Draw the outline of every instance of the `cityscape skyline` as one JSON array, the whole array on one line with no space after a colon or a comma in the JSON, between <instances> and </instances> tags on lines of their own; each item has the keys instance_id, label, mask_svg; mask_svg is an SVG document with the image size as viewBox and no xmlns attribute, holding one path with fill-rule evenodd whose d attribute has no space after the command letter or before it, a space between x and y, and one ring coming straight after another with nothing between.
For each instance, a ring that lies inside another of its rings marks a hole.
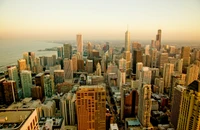
<instances>
[{"instance_id":1,"label":"cityscape skyline","mask_svg":"<svg viewBox=\"0 0 200 130\"><path fill-rule=\"evenodd\" d=\"M23 1L1 1L0 4L0 35L0 39L22 39L29 38L27 39L71 40L75 39L75 35L79 33L84 34L84 39L99 40L124 40L123 34L128 23L131 40L136 39L150 40L154 38L155 29L162 29L164 33L162 40L169 40L192 41L190 42L200 41L200 28L198 25L200 21L200 18L198 14L200 2L196 0L192 1L172 1L174 2L158 1L149 2L141 1L126 1L122 2L116 1L82 1L77 2L61 1Z\"/></svg>"}]
</instances>

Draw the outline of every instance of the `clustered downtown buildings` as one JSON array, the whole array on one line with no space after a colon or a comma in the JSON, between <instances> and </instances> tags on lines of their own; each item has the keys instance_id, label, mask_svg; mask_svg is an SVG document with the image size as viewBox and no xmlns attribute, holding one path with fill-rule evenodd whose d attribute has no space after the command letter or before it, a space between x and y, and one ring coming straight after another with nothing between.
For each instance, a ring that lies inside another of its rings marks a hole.
<instances>
[{"instance_id":1,"label":"clustered downtown buildings","mask_svg":"<svg viewBox=\"0 0 200 130\"><path fill-rule=\"evenodd\" d=\"M125 46L122 48L108 42L101 44L93 44L89 42L83 44L83 37L81 33L76 35L77 46L67 43L61 47L57 47L57 55L36 57L34 52L27 52L23 53L23 57L17 61L17 65L12 66L8 66L6 72L0 75L0 129L13 129L34 130L38 129L71 130L115 130L120 129L131 130L136 129L151 130L155 129L164 130L174 129L181 130L195 130L200 129L200 124L199 120L200 116L200 97L200 83L199 79L200 69L200 49L187 46L179 47L161 44L161 30L158 30L155 40L151 40L150 45L143 45L137 42L131 42L129 29L125 33Z\"/></svg>"}]
</instances>

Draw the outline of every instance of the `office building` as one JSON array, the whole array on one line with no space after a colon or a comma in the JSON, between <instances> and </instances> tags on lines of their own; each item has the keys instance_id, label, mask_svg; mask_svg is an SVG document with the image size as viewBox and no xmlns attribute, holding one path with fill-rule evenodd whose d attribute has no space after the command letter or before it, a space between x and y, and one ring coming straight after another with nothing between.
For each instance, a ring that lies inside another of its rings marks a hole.
<instances>
[{"instance_id":1,"label":"office building","mask_svg":"<svg viewBox=\"0 0 200 130\"><path fill-rule=\"evenodd\" d=\"M73 72L77 72L78 68L78 62L77 64L78 59L77 55L73 55L72 57L73 71Z\"/></svg>"},{"instance_id":2,"label":"office building","mask_svg":"<svg viewBox=\"0 0 200 130\"><path fill-rule=\"evenodd\" d=\"M37 114L36 109L30 109L22 108L24 109L20 109L4 110L0 110L0 118L1 116L0 124L1 128L0 129L18 130L37 130L39 129L38 124L38 118Z\"/></svg>"},{"instance_id":3,"label":"office building","mask_svg":"<svg viewBox=\"0 0 200 130\"><path fill-rule=\"evenodd\" d=\"M76 35L77 47L77 52L79 52L82 60L83 54L83 41L82 34L78 34Z\"/></svg>"},{"instance_id":4,"label":"office building","mask_svg":"<svg viewBox=\"0 0 200 130\"><path fill-rule=\"evenodd\" d=\"M13 104L11 103L18 101L18 92L16 84L16 82L12 80L7 80L9 81L4 81L3 84L3 88L4 92L3 90L5 102L7 105Z\"/></svg>"},{"instance_id":5,"label":"office building","mask_svg":"<svg viewBox=\"0 0 200 130\"><path fill-rule=\"evenodd\" d=\"M125 51L130 51L130 32L127 30L125 33Z\"/></svg>"},{"instance_id":6,"label":"office building","mask_svg":"<svg viewBox=\"0 0 200 130\"><path fill-rule=\"evenodd\" d=\"M158 62L158 66L159 68L163 68L165 63L168 63L168 53L159 53Z\"/></svg>"},{"instance_id":7,"label":"office building","mask_svg":"<svg viewBox=\"0 0 200 130\"><path fill-rule=\"evenodd\" d=\"M93 60L91 60L87 59L86 64L86 69L88 73L93 73Z\"/></svg>"},{"instance_id":8,"label":"office building","mask_svg":"<svg viewBox=\"0 0 200 130\"><path fill-rule=\"evenodd\" d=\"M176 85L178 86L174 87L174 92L172 102L171 113L170 120L173 125L175 128L176 130L178 122L178 121L180 110L181 105L182 101L182 99L183 91L187 88L185 87L180 85Z\"/></svg>"},{"instance_id":9,"label":"office building","mask_svg":"<svg viewBox=\"0 0 200 130\"><path fill-rule=\"evenodd\" d=\"M159 29L157 34L156 37L156 47L159 52L161 48L161 30Z\"/></svg>"},{"instance_id":10,"label":"office building","mask_svg":"<svg viewBox=\"0 0 200 130\"><path fill-rule=\"evenodd\" d=\"M132 51L135 50L141 49L141 44L137 42L133 42L132 45Z\"/></svg>"},{"instance_id":11,"label":"office building","mask_svg":"<svg viewBox=\"0 0 200 130\"><path fill-rule=\"evenodd\" d=\"M63 58L63 47L57 47L57 57Z\"/></svg>"},{"instance_id":12,"label":"office building","mask_svg":"<svg viewBox=\"0 0 200 130\"><path fill-rule=\"evenodd\" d=\"M93 48L91 42L88 42L87 50L88 56L89 57L93 56L92 55L92 52Z\"/></svg>"},{"instance_id":13,"label":"office building","mask_svg":"<svg viewBox=\"0 0 200 130\"><path fill-rule=\"evenodd\" d=\"M42 98L41 96L42 100L45 96L44 87L44 73L40 73L36 75L35 78L35 85L41 87L42 93Z\"/></svg>"},{"instance_id":14,"label":"office building","mask_svg":"<svg viewBox=\"0 0 200 130\"><path fill-rule=\"evenodd\" d=\"M146 127L147 128L151 126L150 120L151 114L152 101L151 100L151 85L147 84L143 84L142 87L139 92L139 98L138 113L138 118L143 127Z\"/></svg>"},{"instance_id":15,"label":"office building","mask_svg":"<svg viewBox=\"0 0 200 130\"><path fill-rule=\"evenodd\" d=\"M31 97L31 93L32 81L31 71L26 70L22 70L24 71L21 71L20 75L21 79L21 83L23 92L23 96L24 98L27 97Z\"/></svg>"},{"instance_id":16,"label":"office building","mask_svg":"<svg viewBox=\"0 0 200 130\"><path fill-rule=\"evenodd\" d=\"M143 63L141 62L137 62L136 67L136 79L139 79L140 77L140 71L141 71L143 67Z\"/></svg>"},{"instance_id":17,"label":"office building","mask_svg":"<svg viewBox=\"0 0 200 130\"><path fill-rule=\"evenodd\" d=\"M29 53L28 52L24 52L23 55L23 59L25 59L26 60L27 70L31 70L30 69L29 57Z\"/></svg>"},{"instance_id":18,"label":"office building","mask_svg":"<svg viewBox=\"0 0 200 130\"><path fill-rule=\"evenodd\" d=\"M84 62L84 60L82 59L78 59L77 62L77 70L81 72L85 71Z\"/></svg>"},{"instance_id":19,"label":"office building","mask_svg":"<svg viewBox=\"0 0 200 130\"><path fill-rule=\"evenodd\" d=\"M48 101L49 100L45 101L42 105L42 110L44 114L44 117L51 117L55 116L56 106L56 104L54 100L50 100Z\"/></svg>"},{"instance_id":20,"label":"office building","mask_svg":"<svg viewBox=\"0 0 200 130\"><path fill-rule=\"evenodd\" d=\"M63 83L65 79L65 74L64 70L54 70L54 82L55 86L59 83Z\"/></svg>"},{"instance_id":21,"label":"office building","mask_svg":"<svg viewBox=\"0 0 200 130\"><path fill-rule=\"evenodd\" d=\"M72 55L72 48L71 44L63 44L64 52L64 58L66 58L71 59Z\"/></svg>"},{"instance_id":22,"label":"office building","mask_svg":"<svg viewBox=\"0 0 200 130\"><path fill-rule=\"evenodd\" d=\"M18 67L19 71L26 70L27 69L26 60L24 59L19 59L18 62Z\"/></svg>"},{"instance_id":23,"label":"office building","mask_svg":"<svg viewBox=\"0 0 200 130\"><path fill-rule=\"evenodd\" d=\"M101 130L105 130L106 128L106 91L104 86L100 85L94 85L90 86L80 86L76 93L77 97L76 98L76 107L78 122L78 129L81 130L90 129Z\"/></svg>"},{"instance_id":24,"label":"office building","mask_svg":"<svg viewBox=\"0 0 200 130\"><path fill-rule=\"evenodd\" d=\"M43 97L42 94L42 90L40 86L34 86L32 87L31 88L31 95L32 99L36 100L39 99L42 101Z\"/></svg>"},{"instance_id":25,"label":"office building","mask_svg":"<svg viewBox=\"0 0 200 130\"><path fill-rule=\"evenodd\" d=\"M183 68L186 67L188 67L190 64L190 47L187 47L185 46L181 48L181 57L183 60Z\"/></svg>"},{"instance_id":26,"label":"office building","mask_svg":"<svg viewBox=\"0 0 200 130\"><path fill-rule=\"evenodd\" d=\"M150 51L151 60L150 63L151 63L150 67L152 68L156 68L157 66L157 58L158 52L157 54L157 49L153 48L151 48Z\"/></svg>"},{"instance_id":27,"label":"office building","mask_svg":"<svg viewBox=\"0 0 200 130\"><path fill-rule=\"evenodd\" d=\"M125 72L126 72L127 66L126 68L127 63L126 65L126 60L123 58L122 57L119 61L118 66L119 64L119 70Z\"/></svg>"},{"instance_id":28,"label":"office building","mask_svg":"<svg viewBox=\"0 0 200 130\"><path fill-rule=\"evenodd\" d=\"M49 75L45 75L44 78L44 88L45 96L49 98L52 97L52 96L54 92L54 84L53 77Z\"/></svg>"},{"instance_id":29,"label":"office building","mask_svg":"<svg viewBox=\"0 0 200 130\"><path fill-rule=\"evenodd\" d=\"M143 67L141 71L140 72L140 76L139 81L140 79L141 83L147 84L151 84L151 78L152 72L150 68L148 67Z\"/></svg>"},{"instance_id":30,"label":"office building","mask_svg":"<svg viewBox=\"0 0 200 130\"><path fill-rule=\"evenodd\" d=\"M51 56L47 56L46 59L46 68L49 69L52 65L53 67L53 57Z\"/></svg>"},{"instance_id":31,"label":"office building","mask_svg":"<svg viewBox=\"0 0 200 130\"><path fill-rule=\"evenodd\" d=\"M136 65L138 62L142 62L142 50L136 49L138 50L133 50L133 55L132 53L133 57L133 59L132 57L133 61L132 65L133 69L133 72L135 75L136 71Z\"/></svg>"},{"instance_id":32,"label":"office building","mask_svg":"<svg viewBox=\"0 0 200 130\"><path fill-rule=\"evenodd\" d=\"M96 68L95 75L100 76L101 76L101 67L100 63L97 63Z\"/></svg>"},{"instance_id":33,"label":"office building","mask_svg":"<svg viewBox=\"0 0 200 130\"><path fill-rule=\"evenodd\" d=\"M62 117L63 115L65 125L75 125L77 122L76 107L75 103L76 99L76 94L75 94L71 92L64 94L60 100L61 112Z\"/></svg>"},{"instance_id":34,"label":"office building","mask_svg":"<svg viewBox=\"0 0 200 130\"><path fill-rule=\"evenodd\" d=\"M72 60L65 58L63 62L64 64L65 80L66 79L72 79L73 77L73 67Z\"/></svg>"},{"instance_id":35,"label":"office building","mask_svg":"<svg viewBox=\"0 0 200 130\"><path fill-rule=\"evenodd\" d=\"M164 83L164 87L167 91L168 92L171 86L171 80L172 74L174 71L174 64L166 63L164 65L163 75Z\"/></svg>"},{"instance_id":36,"label":"office building","mask_svg":"<svg viewBox=\"0 0 200 130\"><path fill-rule=\"evenodd\" d=\"M192 64L187 67L186 80L185 86L186 84L186 86L193 82L193 81L198 79L199 69L200 68L196 65Z\"/></svg>"},{"instance_id":37,"label":"office building","mask_svg":"<svg viewBox=\"0 0 200 130\"><path fill-rule=\"evenodd\" d=\"M198 130L200 127L199 119L200 117L200 110L199 112L200 106L200 81L198 80L196 80L194 81L188 85L186 90L184 92L183 90L182 98L179 115L178 122L177 130Z\"/></svg>"},{"instance_id":38,"label":"office building","mask_svg":"<svg viewBox=\"0 0 200 130\"><path fill-rule=\"evenodd\" d=\"M8 68L8 72L9 78L10 80L14 80L16 83L17 88L19 88L19 80L18 71L16 66L15 66Z\"/></svg>"}]
</instances>

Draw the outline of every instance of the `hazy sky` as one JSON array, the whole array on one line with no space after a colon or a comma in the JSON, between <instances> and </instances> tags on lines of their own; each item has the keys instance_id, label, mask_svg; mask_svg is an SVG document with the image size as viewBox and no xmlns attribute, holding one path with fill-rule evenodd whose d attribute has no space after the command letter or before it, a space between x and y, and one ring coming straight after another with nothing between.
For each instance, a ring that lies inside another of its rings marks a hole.
<instances>
[{"instance_id":1,"label":"hazy sky","mask_svg":"<svg viewBox=\"0 0 200 130\"><path fill-rule=\"evenodd\" d=\"M131 41L140 39L147 40L154 39L158 29L162 29L162 40L195 41L200 41L200 0L98 0L55 0L0 0L0 38L24 38L47 39L75 40L75 35L78 33L82 33L85 40L123 40L125 31L127 30L127 23L129 26L129 30L131 33Z\"/></svg>"}]
</instances>

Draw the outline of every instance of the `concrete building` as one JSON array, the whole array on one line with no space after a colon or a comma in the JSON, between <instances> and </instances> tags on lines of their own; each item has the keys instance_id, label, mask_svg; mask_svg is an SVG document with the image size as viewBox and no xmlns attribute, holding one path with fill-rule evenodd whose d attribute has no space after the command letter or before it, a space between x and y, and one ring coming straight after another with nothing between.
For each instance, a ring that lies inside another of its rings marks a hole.
<instances>
[{"instance_id":1,"label":"concrete building","mask_svg":"<svg viewBox=\"0 0 200 130\"><path fill-rule=\"evenodd\" d=\"M44 78L44 88L45 96L49 98L52 97L52 96L54 92L54 84L53 77L49 75L45 75Z\"/></svg>"},{"instance_id":2,"label":"concrete building","mask_svg":"<svg viewBox=\"0 0 200 130\"><path fill-rule=\"evenodd\" d=\"M63 44L64 52L64 58L66 58L71 59L72 55L72 48L71 44Z\"/></svg>"},{"instance_id":3,"label":"concrete building","mask_svg":"<svg viewBox=\"0 0 200 130\"><path fill-rule=\"evenodd\" d=\"M164 83L164 87L167 92L168 92L171 86L171 78L172 74L174 71L174 64L166 63L164 65L163 75Z\"/></svg>"},{"instance_id":4,"label":"concrete building","mask_svg":"<svg viewBox=\"0 0 200 130\"><path fill-rule=\"evenodd\" d=\"M151 126L150 120L151 114L152 101L151 100L151 85L147 84L143 84L142 87L142 89L140 89L139 96L138 114L138 118L143 127L146 127L147 128Z\"/></svg>"},{"instance_id":5,"label":"concrete building","mask_svg":"<svg viewBox=\"0 0 200 130\"><path fill-rule=\"evenodd\" d=\"M57 57L63 58L63 47L57 47Z\"/></svg>"},{"instance_id":6,"label":"concrete building","mask_svg":"<svg viewBox=\"0 0 200 130\"><path fill-rule=\"evenodd\" d=\"M66 79L72 79L73 77L73 67L72 60L65 58L63 62L64 64L65 80Z\"/></svg>"},{"instance_id":7,"label":"concrete building","mask_svg":"<svg viewBox=\"0 0 200 130\"><path fill-rule=\"evenodd\" d=\"M139 79L140 77L140 71L142 71L143 65L143 63L141 62L137 62L136 67L136 79Z\"/></svg>"},{"instance_id":8,"label":"concrete building","mask_svg":"<svg viewBox=\"0 0 200 130\"><path fill-rule=\"evenodd\" d=\"M127 30L125 33L125 51L129 51L130 53L130 32Z\"/></svg>"},{"instance_id":9,"label":"concrete building","mask_svg":"<svg viewBox=\"0 0 200 130\"><path fill-rule=\"evenodd\" d=\"M39 130L45 130L43 129L47 130L45 129L50 130L65 130L64 121L62 117L41 117L39 120Z\"/></svg>"},{"instance_id":10,"label":"concrete building","mask_svg":"<svg viewBox=\"0 0 200 130\"><path fill-rule=\"evenodd\" d=\"M8 72L9 78L10 80L14 80L16 83L17 89L19 89L19 81L18 70L16 66L15 66L8 68Z\"/></svg>"},{"instance_id":11,"label":"concrete building","mask_svg":"<svg viewBox=\"0 0 200 130\"><path fill-rule=\"evenodd\" d=\"M3 91L4 97L1 98L4 99L5 99L5 104L9 105L13 103L14 102L18 101L18 96L16 82L12 80L7 80L9 81L4 81L3 84Z\"/></svg>"},{"instance_id":12,"label":"concrete building","mask_svg":"<svg viewBox=\"0 0 200 130\"><path fill-rule=\"evenodd\" d=\"M88 73L93 73L93 60L88 60L87 58L86 65L86 69Z\"/></svg>"},{"instance_id":13,"label":"concrete building","mask_svg":"<svg viewBox=\"0 0 200 130\"><path fill-rule=\"evenodd\" d=\"M101 76L101 66L99 62L96 67L95 75L100 76Z\"/></svg>"},{"instance_id":14,"label":"concrete building","mask_svg":"<svg viewBox=\"0 0 200 130\"><path fill-rule=\"evenodd\" d=\"M186 84L186 86L193 82L193 81L198 79L199 69L199 67L197 65L193 64L192 64L187 67L186 80L185 86Z\"/></svg>"},{"instance_id":15,"label":"concrete building","mask_svg":"<svg viewBox=\"0 0 200 130\"><path fill-rule=\"evenodd\" d=\"M44 86L44 73L40 73L36 75L35 78L35 85L41 87L42 95L41 100L45 97Z\"/></svg>"},{"instance_id":16,"label":"concrete building","mask_svg":"<svg viewBox=\"0 0 200 130\"><path fill-rule=\"evenodd\" d=\"M32 87L31 88L31 93L32 99L36 100L39 99L42 101L43 100L42 91L41 87L39 86L34 86Z\"/></svg>"},{"instance_id":17,"label":"concrete building","mask_svg":"<svg viewBox=\"0 0 200 130\"><path fill-rule=\"evenodd\" d=\"M126 60L123 58L120 59L118 65L119 63L119 70L125 72L126 72L127 67L126 66Z\"/></svg>"},{"instance_id":18,"label":"concrete building","mask_svg":"<svg viewBox=\"0 0 200 130\"><path fill-rule=\"evenodd\" d=\"M167 63L168 63L168 53L159 53L158 60L158 67L160 68L164 68L164 64Z\"/></svg>"},{"instance_id":19,"label":"concrete building","mask_svg":"<svg viewBox=\"0 0 200 130\"><path fill-rule=\"evenodd\" d=\"M157 34L156 37L156 47L159 52L161 48L161 29L159 29Z\"/></svg>"},{"instance_id":20,"label":"concrete building","mask_svg":"<svg viewBox=\"0 0 200 130\"><path fill-rule=\"evenodd\" d=\"M24 59L19 59L18 62L18 67L19 71L26 70L27 69L26 60Z\"/></svg>"},{"instance_id":21,"label":"concrete building","mask_svg":"<svg viewBox=\"0 0 200 130\"><path fill-rule=\"evenodd\" d=\"M83 56L83 41L82 34L78 34L76 35L77 47L77 52L79 52L81 56L81 60Z\"/></svg>"},{"instance_id":22,"label":"concrete building","mask_svg":"<svg viewBox=\"0 0 200 130\"><path fill-rule=\"evenodd\" d=\"M183 60L183 68L186 67L188 67L190 64L190 47L189 46L185 46L181 48L181 57Z\"/></svg>"},{"instance_id":23,"label":"concrete building","mask_svg":"<svg viewBox=\"0 0 200 130\"><path fill-rule=\"evenodd\" d=\"M78 59L77 55L73 55L72 57L73 71L73 72L77 72L78 68L78 61L77 63Z\"/></svg>"},{"instance_id":24,"label":"concrete building","mask_svg":"<svg viewBox=\"0 0 200 130\"><path fill-rule=\"evenodd\" d=\"M183 92L186 88L186 87L179 85L178 85L174 88L174 92L172 102L171 114L170 119L171 122L175 128L176 129L178 124L178 120L180 111L181 104L182 102L182 98Z\"/></svg>"},{"instance_id":25,"label":"concrete building","mask_svg":"<svg viewBox=\"0 0 200 130\"><path fill-rule=\"evenodd\" d=\"M133 63L132 61L133 72L135 75L136 71L136 65L138 62L142 62L142 54L143 54L141 49L136 49L138 50L133 50L133 55L132 53L133 57L132 55Z\"/></svg>"},{"instance_id":26,"label":"concrete building","mask_svg":"<svg viewBox=\"0 0 200 130\"><path fill-rule=\"evenodd\" d=\"M186 90L184 92L183 90L182 99L181 106L180 106L177 130L184 130L182 129L189 130L196 130L200 128L199 117L200 119L200 110L199 112L200 106L200 96L199 98L200 92L200 82L199 80L195 80L190 84L188 85Z\"/></svg>"},{"instance_id":27,"label":"concrete building","mask_svg":"<svg viewBox=\"0 0 200 130\"><path fill-rule=\"evenodd\" d=\"M76 106L78 122L78 129L81 130L90 129L101 130L105 130L106 128L106 91L104 86L100 85L95 85L91 86L80 86L76 93L77 94L76 101Z\"/></svg>"},{"instance_id":28,"label":"concrete building","mask_svg":"<svg viewBox=\"0 0 200 130\"><path fill-rule=\"evenodd\" d=\"M42 110L44 114L44 117L51 117L55 116L56 106L56 104L54 100L48 100L50 101L45 101L42 105Z\"/></svg>"},{"instance_id":29,"label":"concrete building","mask_svg":"<svg viewBox=\"0 0 200 130\"><path fill-rule=\"evenodd\" d=\"M38 118L37 114L36 109L27 109L23 108L25 109L19 109L7 110L3 110L5 109L0 110L0 129L4 129L17 130L34 130L39 129L38 124Z\"/></svg>"},{"instance_id":30,"label":"concrete building","mask_svg":"<svg viewBox=\"0 0 200 130\"><path fill-rule=\"evenodd\" d=\"M92 52L93 48L91 42L88 42L87 50L88 56L89 57L93 56L92 55Z\"/></svg>"},{"instance_id":31,"label":"concrete building","mask_svg":"<svg viewBox=\"0 0 200 130\"><path fill-rule=\"evenodd\" d=\"M63 83L65 79L65 74L64 70L54 70L54 82L55 86L59 83Z\"/></svg>"},{"instance_id":32,"label":"concrete building","mask_svg":"<svg viewBox=\"0 0 200 130\"><path fill-rule=\"evenodd\" d=\"M24 98L27 97L31 97L31 93L32 81L31 71L26 70L22 70L24 71L21 71L20 75L21 79L21 83L23 92L23 96Z\"/></svg>"}]
</instances>

